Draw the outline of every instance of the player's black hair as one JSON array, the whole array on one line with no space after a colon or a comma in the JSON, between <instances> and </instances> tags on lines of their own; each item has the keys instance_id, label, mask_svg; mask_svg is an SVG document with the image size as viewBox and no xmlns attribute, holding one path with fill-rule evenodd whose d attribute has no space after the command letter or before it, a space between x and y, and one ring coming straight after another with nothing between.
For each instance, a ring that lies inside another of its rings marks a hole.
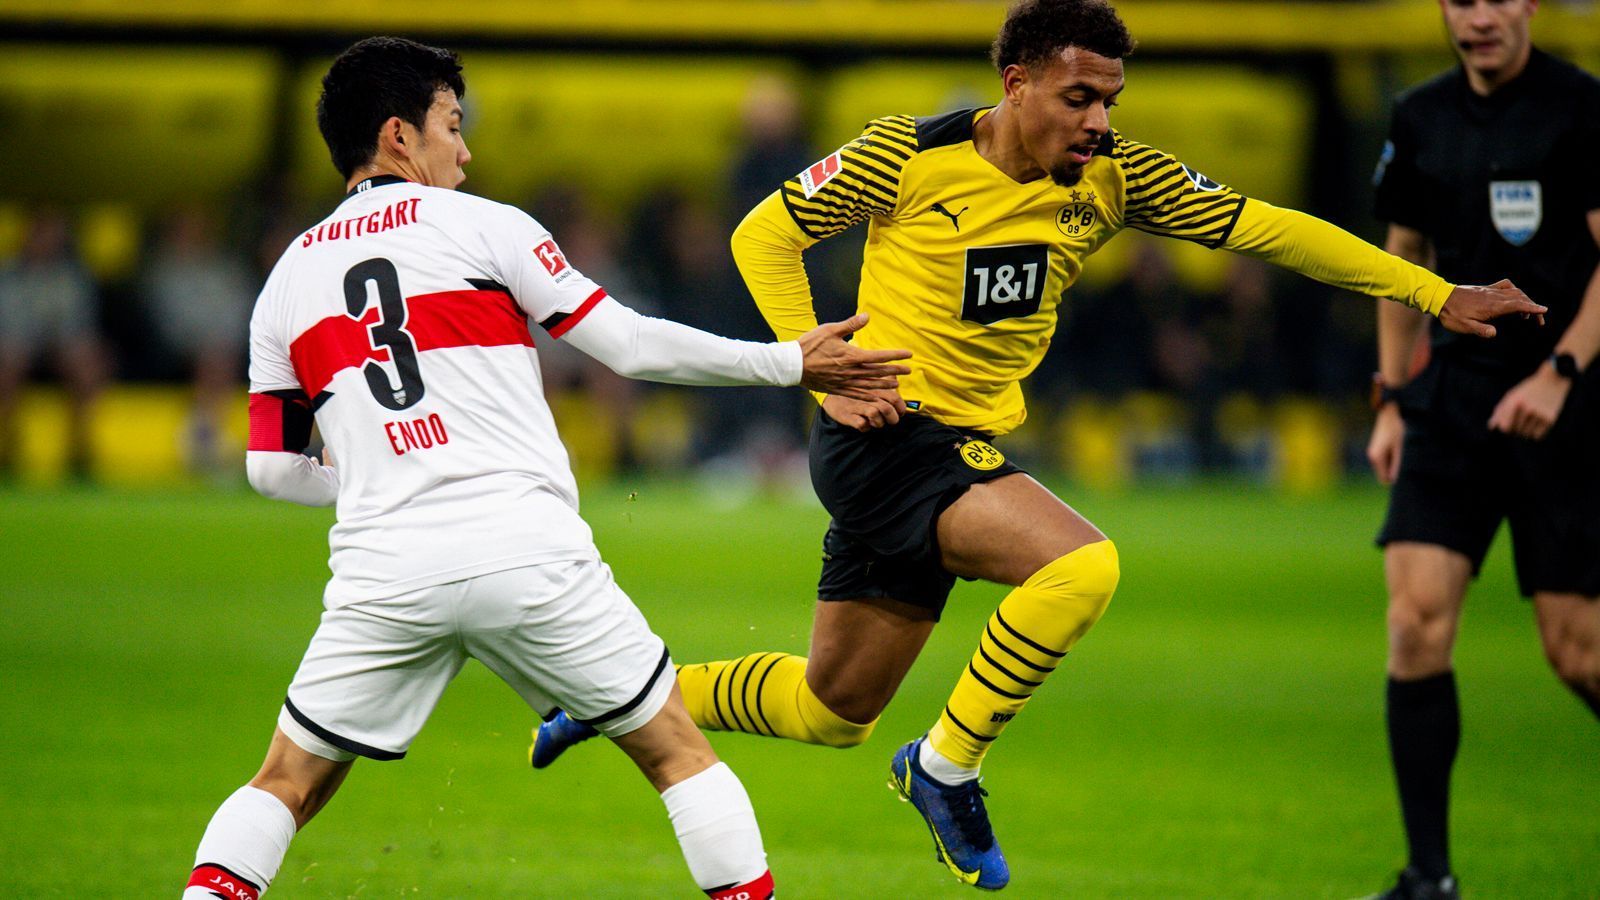
<instances>
[{"instance_id":1,"label":"player's black hair","mask_svg":"<svg viewBox=\"0 0 1600 900\"><path fill-rule=\"evenodd\" d=\"M379 130L385 121L396 116L420 129L424 127L428 111L440 90L451 89L459 99L466 91L458 54L398 37L380 36L361 40L341 53L322 80L322 92L317 104L317 125L331 153L333 164L345 179L372 160L376 152Z\"/></svg>"},{"instance_id":2,"label":"player's black hair","mask_svg":"<svg viewBox=\"0 0 1600 900\"><path fill-rule=\"evenodd\" d=\"M991 48L991 59L997 70L1002 71L1009 65L1018 64L1031 68L1043 62L1069 47L1078 47L1111 59L1120 59L1132 54L1136 43L1117 13L1106 0L1022 0L1012 6Z\"/></svg>"}]
</instances>

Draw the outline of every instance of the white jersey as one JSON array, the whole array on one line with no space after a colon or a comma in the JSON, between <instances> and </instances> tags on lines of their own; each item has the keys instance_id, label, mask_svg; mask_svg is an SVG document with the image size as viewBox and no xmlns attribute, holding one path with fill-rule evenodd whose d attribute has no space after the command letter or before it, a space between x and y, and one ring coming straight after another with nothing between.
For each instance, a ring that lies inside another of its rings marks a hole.
<instances>
[{"instance_id":1,"label":"white jersey","mask_svg":"<svg viewBox=\"0 0 1600 900\"><path fill-rule=\"evenodd\" d=\"M515 207L386 176L364 181L330 215L291 244L263 287L251 321L250 389L253 395L287 397L301 391L338 466L337 522L330 532L332 578L325 599L330 607L516 567L562 560L598 559L590 530L579 514L575 480L544 396L529 319L560 337L606 297L603 290L567 263L546 228ZM298 450L262 440L252 397L252 450Z\"/></svg>"}]
</instances>

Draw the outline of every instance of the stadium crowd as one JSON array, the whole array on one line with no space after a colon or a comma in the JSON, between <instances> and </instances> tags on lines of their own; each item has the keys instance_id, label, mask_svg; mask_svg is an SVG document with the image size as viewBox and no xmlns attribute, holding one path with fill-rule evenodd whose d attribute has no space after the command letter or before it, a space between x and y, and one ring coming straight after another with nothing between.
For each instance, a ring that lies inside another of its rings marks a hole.
<instances>
[{"instance_id":1,"label":"stadium crowd","mask_svg":"<svg viewBox=\"0 0 1600 900\"><path fill-rule=\"evenodd\" d=\"M1307 281L1284 278L1260 263L1228 255L1221 279L1181 274L1168 243L1130 235L1120 277L1072 289L1053 348L1032 381L1034 419L1019 436L1017 451L1036 465L1056 466L1071 455L1051 429L1084 405L1114 411L1115 427L1135 433L1130 475L1173 478L1212 472L1264 477L1274 464L1273 406L1286 398L1310 399L1334 423L1332 457L1340 471L1359 471L1366 418L1360 402L1372 364L1370 311ZM140 220L132 266L94 266L81 253L73 210L50 206L24 209L12 240L0 240L0 478L16 477L20 397L31 382L58 383L68 397L67 472L80 480L93 473L89 434L95 399L109 382L187 384L193 393L181 443L185 462L197 473L230 478L242 456L225 435L226 414L242 400L248 312L273 260L320 208L294 202L269 179L253 195L219 203L184 203ZM557 185L525 199L524 208L550 228L573 263L634 299L647 312L741 339L770 338L733 265L727 235L764 192L826 151L808 136L798 97L783 83L754 84L737 153L720 183L664 186L637 197L631 209L604 208L575 188ZM606 410L594 440L602 472L695 465L782 482L803 473L804 426L810 402L796 393L758 387L687 393L625 380L556 342L541 341L547 388L559 416L566 396ZM820 313L840 319L852 308L863 230L807 255ZM670 428L645 413L651 402L669 411Z\"/></svg>"}]
</instances>

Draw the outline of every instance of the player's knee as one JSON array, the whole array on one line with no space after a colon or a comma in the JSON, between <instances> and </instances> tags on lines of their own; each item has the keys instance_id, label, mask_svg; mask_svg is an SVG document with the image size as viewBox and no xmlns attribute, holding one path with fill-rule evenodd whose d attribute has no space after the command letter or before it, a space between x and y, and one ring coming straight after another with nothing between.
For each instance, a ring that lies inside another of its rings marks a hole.
<instances>
[{"instance_id":1,"label":"player's knee","mask_svg":"<svg viewBox=\"0 0 1600 900\"><path fill-rule=\"evenodd\" d=\"M859 746L869 738L875 727L885 702L863 693L858 693L843 697L818 697L808 682L802 684L802 718L805 724L807 742L842 749Z\"/></svg>"},{"instance_id":2,"label":"player's knee","mask_svg":"<svg viewBox=\"0 0 1600 900\"><path fill-rule=\"evenodd\" d=\"M1450 605L1441 598L1422 592L1397 592L1391 598L1386 616L1392 657L1404 661L1423 661L1443 655L1448 655L1455 624Z\"/></svg>"},{"instance_id":3,"label":"player's knee","mask_svg":"<svg viewBox=\"0 0 1600 900\"><path fill-rule=\"evenodd\" d=\"M836 726L826 729L819 734L821 744L838 749L845 749L855 747L865 743L874 730L877 722L876 718L864 724L858 724L841 718Z\"/></svg>"},{"instance_id":4,"label":"player's knee","mask_svg":"<svg viewBox=\"0 0 1600 900\"><path fill-rule=\"evenodd\" d=\"M1591 696L1600 696L1600 649L1571 635L1565 635L1552 640L1546 640L1545 645L1546 656L1555 674L1574 691Z\"/></svg>"},{"instance_id":5,"label":"player's knee","mask_svg":"<svg viewBox=\"0 0 1600 900\"><path fill-rule=\"evenodd\" d=\"M1120 581L1120 559L1115 545L1108 539L1080 548L1080 551L1091 551L1081 576L1084 592L1102 596L1101 610L1108 604Z\"/></svg>"},{"instance_id":6,"label":"player's knee","mask_svg":"<svg viewBox=\"0 0 1600 900\"><path fill-rule=\"evenodd\" d=\"M1120 581L1120 561L1115 545L1109 539L1082 546L1042 567L1027 583L1042 592L1065 599L1071 598L1092 619L1098 619L1109 603Z\"/></svg>"}]
</instances>

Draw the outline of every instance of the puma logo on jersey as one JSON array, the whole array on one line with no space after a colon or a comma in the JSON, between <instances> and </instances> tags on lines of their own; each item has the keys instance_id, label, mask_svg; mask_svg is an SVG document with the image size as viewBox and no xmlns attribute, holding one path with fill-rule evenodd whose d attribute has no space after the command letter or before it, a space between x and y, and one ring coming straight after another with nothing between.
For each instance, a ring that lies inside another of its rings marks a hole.
<instances>
[{"instance_id":1,"label":"puma logo on jersey","mask_svg":"<svg viewBox=\"0 0 1600 900\"><path fill-rule=\"evenodd\" d=\"M954 226L956 231L960 232L959 221L959 217L967 211L970 207L964 207L959 211L952 213L945 208L941 202L936 202L931 205L931 210L949 218Z\"/></svg>"}]
</instances>

